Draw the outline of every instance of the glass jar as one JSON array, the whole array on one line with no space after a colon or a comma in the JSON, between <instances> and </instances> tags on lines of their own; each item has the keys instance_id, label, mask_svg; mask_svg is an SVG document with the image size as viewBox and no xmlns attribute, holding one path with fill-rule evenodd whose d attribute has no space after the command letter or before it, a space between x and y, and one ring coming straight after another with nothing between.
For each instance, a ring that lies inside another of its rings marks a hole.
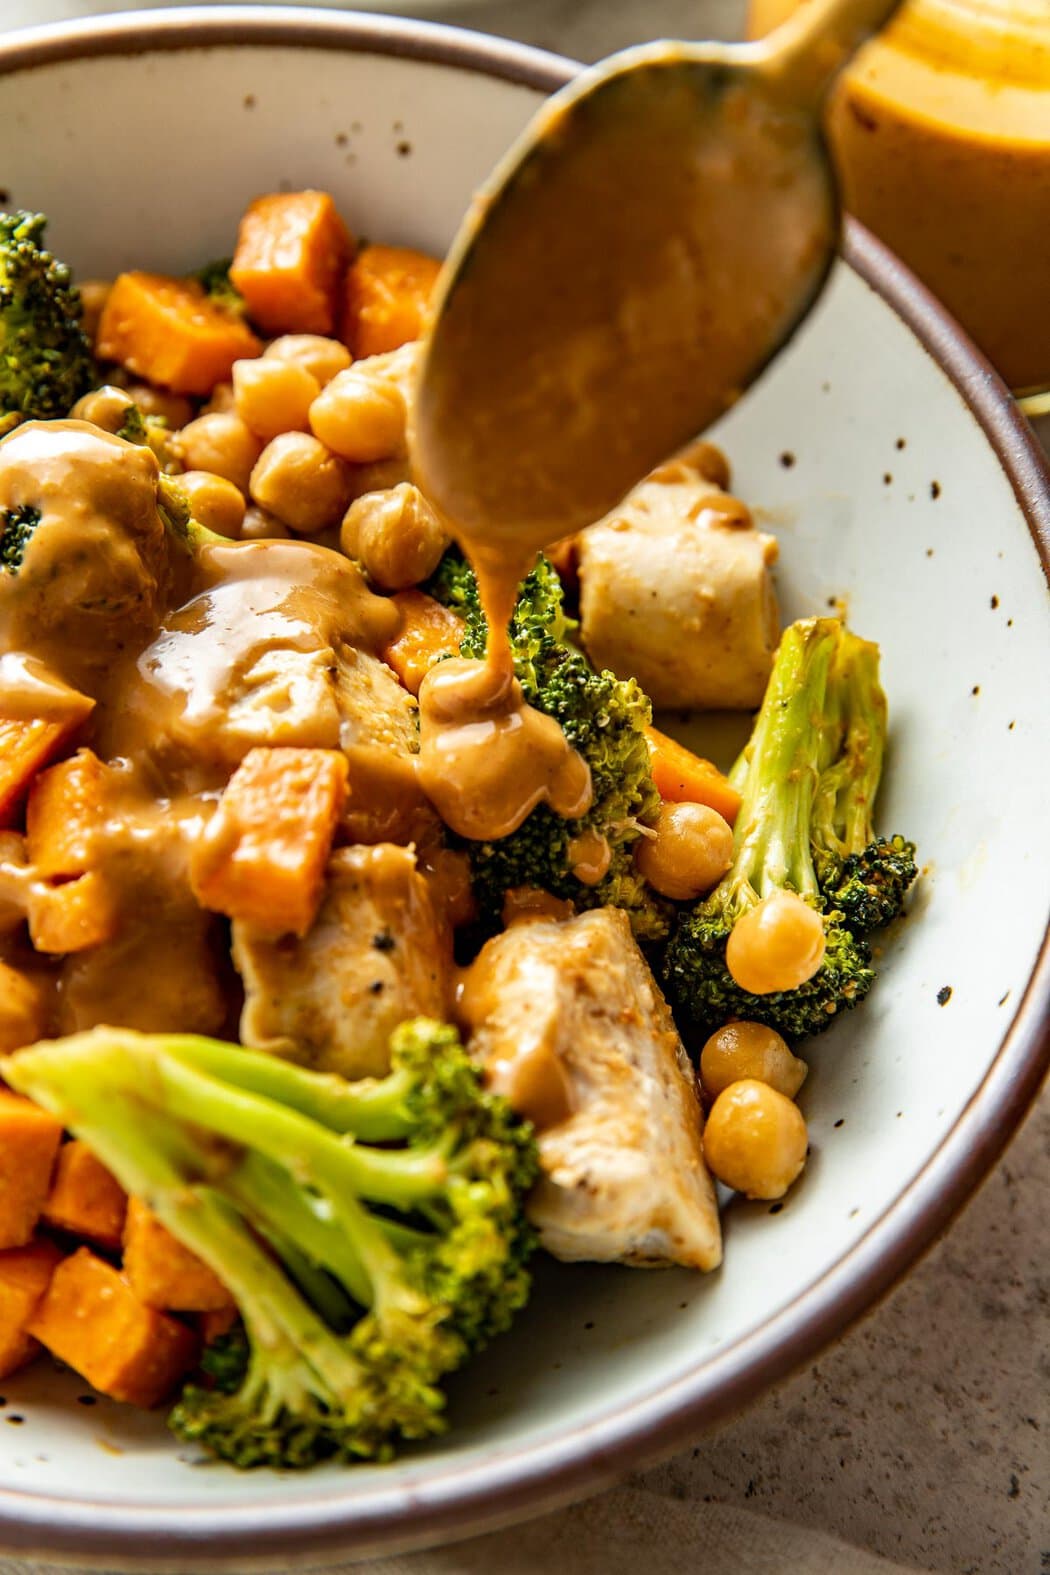
<instances>
[{"instance_id":1,"label":"glass jar","mask_svg":"<svg viewBox=\"0 0 1050 1575\"><path fill-rule=\"evenodd\" d=\"M1050 0L907 0L883 34L863 49L835 88L829 107L828 131L848 208L905 260L967 329L1017 393L1050 396ZM749 33L756 38L777 25L805 0L749 0Z\"/></svg>"}]
</instances>

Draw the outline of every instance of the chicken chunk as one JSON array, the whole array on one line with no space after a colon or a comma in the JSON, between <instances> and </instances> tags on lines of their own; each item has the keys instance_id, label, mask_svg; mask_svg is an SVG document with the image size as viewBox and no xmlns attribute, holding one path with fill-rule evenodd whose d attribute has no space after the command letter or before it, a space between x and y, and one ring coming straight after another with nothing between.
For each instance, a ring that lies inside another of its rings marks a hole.
<instances>
[{"instance_id":1,"label":"chicken chunk","mask_svg":"<svg viewBox=\"0 0 1050 1575\"><path fill-rule=\"evenodd\" d=\"M761 703L779 636L779 615L770 572L777 555L776 539L755 529L748 507L716 486L687 456L652 473L610 516L579 534L577 550L583 642L593 663L624 678L635 676L657 707L752 709Z\"/></svg>"},{"instance_id":2,"label":"chicken chunk","mask_svg":"<svg viewBox=\"0 0 1050 1575\"><path fill-rule=\"evenodd\" d=\"M472 1054L485 1066L490 1083L537 1124L542 1175L527 1208L545 1249L562 1260L618 1261L643 1267L674 1263L709 1271L721 1261L721 1235L714 1191L702 1154L702 1117L691 1067L662 996L620 910L605 907L562 922L521 922L486 944L468 975L462 1003Z\"/></svg>"},{"instance_id":3,"label":"chicken chunk","mask_svg":"<svg viewBox=\"0 0 1050 1575\"><path fill-rule=\"evenodd\" d=\"M336 553L301 542L259 541L208 546L200 553L200 573L207 583L183 606L168 616L156 638L127 673L119 714L110 717L102 748L109 757L138 750L146 737L161 756L174 754L215 769L223 780L251 749L261 745L334 749L368 743L406 755L416 748L415 703L376 654L398 617L388 601L370 593L358 568Z\"/></svg>"},{"instance_id":4,"label":"chicken chunk","mask_svg":"<svg viewBox=\"0 0 1050 1575\"><path fill-rule=\"evenodd\" d=\"M238 920L233 925L233 955L247 994L241 1020L241 1038L245 1044L287 1056L315 1069L353 1078L383 1075L389 1068L389 1036L396 1026L415 1015L446 1016L451 963L449 942L432 902L427 881L417 870L414 851L391 843L340 849L329 862L325 898L313 927L302 940L290 935L276 939Z\"/></svg>"}]
</instances>

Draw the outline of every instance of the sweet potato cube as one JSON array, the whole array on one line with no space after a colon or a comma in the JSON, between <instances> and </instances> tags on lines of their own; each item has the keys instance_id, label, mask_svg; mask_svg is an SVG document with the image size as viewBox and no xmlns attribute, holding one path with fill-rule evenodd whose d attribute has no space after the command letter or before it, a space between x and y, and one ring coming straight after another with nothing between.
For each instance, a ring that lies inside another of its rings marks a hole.
<instances>
[{"instance_id":1,"label":"sweet potato cube","mask_svg":"<svg viewBox=\"0 0 1050 1575\"><path fill-rule=\"evenodd\" d=\"M233 1299L211 1268L175 1238L142 1201L133 1198L129 1201L124 1238L124 1269L135 1294L146 1305L155 1309L185 1312L219 1312L234 1308Z\"/></svg>"},{"instance_id":2,"label":"sweet potato cube","mask_svg":"<svg viewBox=\"0 0 1050 1575\"><path fill-rule=\"evenodd\" d=\"M330 335L336 324L338 290L355 245L329 194L313 190L262 195L249 205L240 223L236 250L230 269L231 280L244 297L250 317L266 334L307 333Z\"/></svg>"},{"instance_id":3,"label":"sweet potato cube","mask_svg":"<svg viewBox=\"0 0 1050 1575\"><path fill-rule=\"evenodd\" d=\"M238 1312L233 1304L220 1310L204 1312L198 1315L196 1322L203 1344L209 1345L229 1332L238 1321Z\"/></svg>"},{"instance_id":4,"label":"sweet potato cube","mask_svg":"<svg viewBox=\"0 0 1050 1575\"><path fill-rule=\"evenodd\" d=\"M39 1345L27 1331L27 1327L49 1285L54 1270L61 1258L60 1250L50 1242L41 1240L0 1252L0 1379L5 1378L26 1364L39 1351Z\"/></svg>"},{"instance_id":5,"label":"sweet potato cube","mask_svg":"<svg viewBox=\"0 0 1050 1575\"><path fill-rule=\"evenodd\" d=\"M420 685L430 667L442 657L459 654L464 630L463 622L453 611L418 589L396 593L391 599L397 607L401 618L399 630L380 652L381 657L394 671L405 688L414 695L418 695Z\"/></svg>"},{"instance_id":6,"label":"sweet potato cube","mask_svg":"<svg viewBox=\"0 0 1050 1575\"><path fill-rule=\"evenodd\" d=\"M26 841L29 860L42 878L70 878L84 874L95 862L94 843L104 817L108 769L90 749L81 749L76 754L40 773L32 783L26 807Z\"/></svg>"},{"instance_id":7,"label":"sweet potato cube","mask_svg":"<svg viewBox=\"0 0 1050 1575\"><path fill-rule=\"evenodd\" d=\"M310 929L323 896L324 872L336 828L347 795L347 758L339 751L306 748L262 747L250 750L227 785L217 810L194 852L189 875L194 892L202 906L248 922L269 934L304 934Z\"/></svg>"},{"instance_id":8,"label":"sweet potato cube","mask_svg":"<svg viewBox=\"0 0 1050 1575\"><path fill-rule=\"evenodd\" d=\"M263 345L240 316L210 299L198 281L136 271L118 275L102 308L95 348L100 359L119 362L138 376L180 394L208 395L217 384L228 380L235 360L259 356Z\"/></svg>"},{"instance_id":9,"label":"sweet potato cube","mask_svg":"<svg viewBox=\"0 0 1050 1575\"><path fill-rule=\"evenodd\" d=\"M48 990L43 981L5 963L0 962L0 1054L6 1054L31 1043L45 1034L48 1026Z\"/></svg>"},{"instance_id":10,"label":"sweet potato cube","mask_svg":"<svg viewBox=\"0 0 1050 1575\"><path fill-rule=\"evenodd\" d=\"M645 730L650 752L650 763L654 784L663 799L668 802L694 802L703 804L715 810L732 826L740 807L740 795L727 778L712 762L696 755L684 745L649 725Z\"/></svg>"},{"instance_id":11,"label":"sweet potato cube","mask_svg":"<svg viewBox=\"0 0 1050 1575\"><path fill-rule=\"evenodd\" d=\"M117 1400L145 1407L157 1405L167 1397L196 1360L199 1344L197 1335L184 1324L139 1302L125 1276L85 1247L60 1263L28 1327L31 1335L97 1389Z\"/></svg>"},{"instance_id":12,"label":"sweet potato cube","mask_svg":"<svg viewBox=\"0 0 1050 1575\"><path fill-rule=\"evenodd\" d=\"M30 938L36 950L46 954L63 955L85 951L114 938L119 926L119 912L113 891L103 875L93 869L71 881L52 886L41 883L31 889L27 914Z\"/></svg>"},{"instance_id":13,"label":"sweet potato cube","mask_svg":"<svg viewBox=\"0 0 1050 1575\"><path fill-rule=\"evenodd\" d=\"M0 718L0 828L13 826L29 787L37 773L55 757L72 732L90 713L94 703L88 697L80 696L83 706L71 710L70 717L61 720L18 719Z\"/></svg>"},{"instance_id":14,"label":"sweet potato cube","mask_svg":"<svg viewBox=\"0 0 1050 1575\"><path fill-rule=\"evenodd\" d=\"M18 1095L0 1089L0 1248L23 1247L31 1240L49 1191L52 1172L62 1135L62 1126L57 1118Z\"/></svg>"},{"instance_id":15,"label":"sweet potato cube","mask_svg":"<svg viewBox=\"0 0 1050 1575\"><path fill-rule=\"evenodd\" d=\"M59 1152L50 1191L42 1212L43 1220L51 1226L88 1239L106 1248L115 1249L122 1243L127 1205L127 1197L122 1187L84 1142L73 1140L63 1145Z\"/></svg>"},{"instance_id":16,"label":"sweet potato cube","mask_svg":"<svg viewBox=\"0 0 1050 1575\"><path fill-rule=\"evenodd\" d=\"M412 249L375 245L362 248L346 274L342 335L355 357L362 358L395 350L405 343L420 337L426 326L430 300L441 268L440 261Z\"/></svg>"}]
</instances>

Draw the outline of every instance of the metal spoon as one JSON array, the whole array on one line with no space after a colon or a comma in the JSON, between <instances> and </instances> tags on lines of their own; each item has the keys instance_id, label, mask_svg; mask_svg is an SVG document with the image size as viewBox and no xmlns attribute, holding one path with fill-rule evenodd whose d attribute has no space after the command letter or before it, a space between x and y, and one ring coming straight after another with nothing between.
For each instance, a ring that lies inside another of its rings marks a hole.
<instances>
[{"instance_id":1,"label":"metal spoon","mask_svg":"<svg viewBox=\"0 0 1050 1575\"><path fill-rule=\"evenodd\" d=\"M748 45L658 43L625 51L587 71L543 107L482 189L450 252L423 358L412 436L413 463L420 483L470 545L534 550L603 516L647 471L705 429L747 388L812 308L831 266L841 223L836 185L819 126L828 84L862 41L894 11L897 0L811 0L770 38Z\"/></svg>"}]
</instances>

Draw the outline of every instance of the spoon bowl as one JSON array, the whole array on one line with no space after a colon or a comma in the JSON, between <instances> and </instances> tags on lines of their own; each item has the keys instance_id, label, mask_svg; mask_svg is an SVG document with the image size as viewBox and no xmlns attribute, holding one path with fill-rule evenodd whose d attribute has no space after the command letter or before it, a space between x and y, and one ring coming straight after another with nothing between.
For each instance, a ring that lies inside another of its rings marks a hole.
<instances>
[{"instance_id":1,"label":"spoon bowl","mask_svg":"<svg viewBox=\"0 0 1050 1575\"><path fill-rule=\"evenodd\" d=\"M840 226L839 197L819 125L825 89L859 42L892 11L897 0L812 0L784 29L754 46L660 43L626 51L586 73L541 110L481 191L450 252L424 354L415 414L412 460L425 491L466 535L542 546L601 517L651 468L708 427L741 395L802 321L819 294L836 251Z\"/></svg>"}]
</instances>

